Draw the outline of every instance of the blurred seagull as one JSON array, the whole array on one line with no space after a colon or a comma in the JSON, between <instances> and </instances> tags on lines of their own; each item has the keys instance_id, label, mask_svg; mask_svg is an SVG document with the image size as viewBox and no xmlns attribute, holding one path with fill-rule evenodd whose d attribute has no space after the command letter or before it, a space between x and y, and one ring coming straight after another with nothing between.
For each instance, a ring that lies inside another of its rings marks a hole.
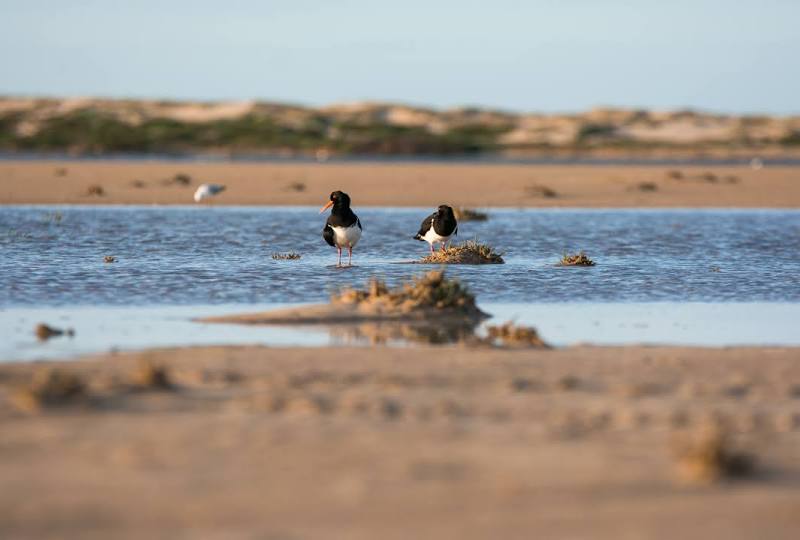
<instances>
[{"instance_id":1,"label":"blurred seagull","mask_svg":"<svg viewBox=\"0 0 800 540\"><path fill-rule=\"evenodd\" d=\"M201 184L197 189L194 194L194 201L198 203L207 198L212 197L220 193L226 189L226 185L212 184Z\"/></svg>"}]
</instances>

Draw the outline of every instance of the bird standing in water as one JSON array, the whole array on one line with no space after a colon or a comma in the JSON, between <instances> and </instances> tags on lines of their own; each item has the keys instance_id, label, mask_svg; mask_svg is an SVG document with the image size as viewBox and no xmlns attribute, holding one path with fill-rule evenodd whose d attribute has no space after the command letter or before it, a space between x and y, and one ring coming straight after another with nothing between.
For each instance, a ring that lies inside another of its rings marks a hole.
<instances>
[{"instance_id":1,"label":"bird standing in water","mask_svg":"<svg viewBox=\"0 0 800 540\"><path fill-rule=\"evenodd\" d=\"M420 241L428 242L430 246L431 254L434 254L434 243L441 243L441 251L444 251L447 243L453 235L457 235L458 228L456 219L452 207L445 205L440 205L436 212L425 218L422 223L419 231L413 238Z\"/></svg>"},{"instance_id":2,"label":"bird standing in water","mask_svg":"<svg viewBox=\"0 0 800 540\"><path fill-rule=\"evenodd\" d=\"M337 267L341 266L341 260L342 248L348 248L348 267L352 263L352 250L358 242L362 233L362 227L359 219L350 207L350 197L342 191L335 191L330 194L330 201L320 210L320 214L332 207L331 213L328 217L322 233L324 240L331 246L336 247L338 252Z\"/></svg>"}]
</instances>

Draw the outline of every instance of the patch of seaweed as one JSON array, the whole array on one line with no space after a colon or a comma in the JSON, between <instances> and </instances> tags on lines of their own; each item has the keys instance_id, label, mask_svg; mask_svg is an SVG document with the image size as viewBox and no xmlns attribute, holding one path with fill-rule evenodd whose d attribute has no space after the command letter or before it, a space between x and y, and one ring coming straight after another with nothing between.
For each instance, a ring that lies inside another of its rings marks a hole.
<instances>
[{"instance_id":1,"label":"patch of seaweed","mask_svg":"<svg viewBox=\"0 0 800 540\"><path fill-rule=\"evenodd\" d=\"M466 315L482 317L486 315L477 307L474 296L458 280L446 278L443 270L431 271L391 289L380 279L371 279L367 290L346 288L331 297L332 304L352 304L380 308L385 311L397 311L404 313L429 310L448 311Z\"/></svg>"},{"instance_id":2,"label":"patch of seaweed","mask_svg":"<svg viewBox=\"0 0 800 540\"><path fill-rule=\"evenodd\" d=\"M740 478L750 475L755 469L756 461L754 456L735 448L728 433L717 426L709 426L692 433L684 434L676 438L673 445L673 451L679 475L683 481L695 484L710 484L726 479Z\"/></svg>"},{"instance_id":3,"label":"patch of seaweed","mask_svg":"<svg viewBox=\"0 0 800 540\"><path fill-rule=\"evenodd\" d=\"M526 348L530 347L537 348L551 348L548 344L542 340L535 328L526 326L517 325L511 322L500 325L493 325L487 326L487 340L492 344L500 344L505 347Z\"/></svg>"},{"instance_id":4,"label":"patch of seaweed","mask_svg":"<svg viewBox=\"0 0 800 540\"><path fill-rule=\"evenodd\" d=\"M582 266L586 267L595 266L596 263L591 259L582 251L576 254L563 254L562 257L557 266Z\"/></svg>"},{"instance_id":5,"label":"patch of seaweed","mask_svg":"<svg viewBox=\"0 0 800 540\"><path fill-rule=\"evenodd\" d=\"M87 387L83 380L77 375L66 371L46 368L36 371L30 384L19 389L11 395L11 403L18 409L25 412L36 412L46 407L52 407L73 404L83 401L87 398Z\"/></svg>"},{"instance_id":6,"label":"patch of seaweed","mask_svg":"<svg viewBox=\"0 0 800 540\"><path fill-rule=\"evenodd\" d=\"M505 262L500 254L496 253L492 247L474 240L470 240L463 243L451 246L443 250L437 251L422 258L418 263L423 264L502 264Z\"/></svg>"},{"instance_id":7,"label":"patch of seaweed","mask_svg":"<svg viewBox=\"0 0 800 540\"><path fill-rule=\"evenodd\" d=\"M489 216L488 214L475 209L464 207L459 207L454 209L454 214L458 222L479 221L484 221L488 220Z\"/></svg>"},{"instance_id":8,"label":"patch of seaweed","mask_svg":"<svg viewBox=\"0 0 800 540\"><path fill-rule=\"evenodd\" d=\"M275 260L297 260L301 258L301 255L293 251L285 253L272 253L271 257Z\"/></svg>"}]
</instances>

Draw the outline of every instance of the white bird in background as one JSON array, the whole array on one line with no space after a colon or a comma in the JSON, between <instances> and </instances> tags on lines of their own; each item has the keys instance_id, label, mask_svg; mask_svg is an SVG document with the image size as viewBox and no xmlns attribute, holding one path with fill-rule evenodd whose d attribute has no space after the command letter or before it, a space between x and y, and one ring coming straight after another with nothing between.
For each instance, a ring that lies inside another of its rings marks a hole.
<instances>
[{"instance_id":1,"label":"white bird in background","mask_svg":"<svg viewBox=\"0 0 800 540\"><path fill-rule=\"evenodd\" d=\"M201 184L197 189L194 194L194 201L198 203L207 198L212 197L220 193L226 189L226 185L212 184Z\"/></svg>"}]
</instances>

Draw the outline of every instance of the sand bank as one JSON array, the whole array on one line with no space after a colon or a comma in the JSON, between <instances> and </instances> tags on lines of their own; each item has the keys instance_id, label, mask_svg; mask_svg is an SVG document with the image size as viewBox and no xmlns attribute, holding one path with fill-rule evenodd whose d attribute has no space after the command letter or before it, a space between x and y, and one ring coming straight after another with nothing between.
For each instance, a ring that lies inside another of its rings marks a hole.
<instances>
[{"instance_id":1,"label":"sand bank","mask_svg":"<svg viewBox=\"0 0 800 540\"><path fill-rule=\"evenodd\" d=\"M341 189L351 194L355 206L414 206L433 207L444 202L457 206L492 207L765 207L792 208L800 206L800 168L772 167L756 170L744 167L474 165L460 164L395 164L359 163L354 164L192 163L104 161L94 162L66 161L1 161L0 166L0 204L52 203L57 204L193 204L192 194L199 183L212 182L226 184L229 188L213 201L214 205L322 205L332 190ZM191 183L187 185L168 181L180 173L189 175Z\"/></svg>"},{"instance_id":2,"label":"sand bank","mask_svg":"<svg viewBox=\"0 0 800 540\"><path fill-rule=\"evenodd\" d=\"M800 354L797 349L585 348L515 351L461 347L298 349L224 347L149 351L50 364L77 375L89 386L72 404L46 407L36 413L20 412L11 402L42 364L0 364L0 535L4 538L174 538L178 537L367 539L452 538L795 538L800 524ZM676 434L711 422L723 423L759 461L755 474L747 478L705 486L687 486L679 481L672 452ZM142 389L140 376L132 376L143 361L166 367L173 389Z\"/></svg>"}]
</instances>

